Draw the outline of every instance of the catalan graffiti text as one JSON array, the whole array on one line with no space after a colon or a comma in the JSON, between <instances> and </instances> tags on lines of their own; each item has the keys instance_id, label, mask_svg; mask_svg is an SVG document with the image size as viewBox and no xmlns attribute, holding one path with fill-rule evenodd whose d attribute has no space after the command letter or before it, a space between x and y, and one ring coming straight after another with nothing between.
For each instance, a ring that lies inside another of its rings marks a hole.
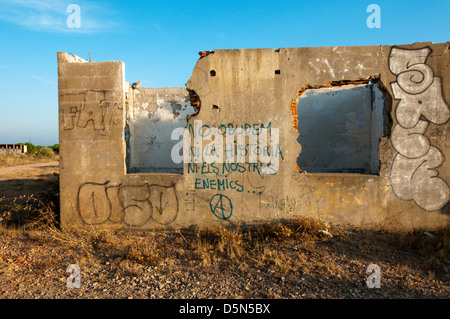
<instances>
[{"instance_id":1,"label":"catalan graffiti text","mask_svg":"<svg viewBox=\"0 0 450 319\"><path fill-rule=\"evenodd\" d=\"M193 127L191 123L187 128L176 128L172 133L171 140L176 140L183 136L182 140L174 145L171 154L172 159L174 163L204 163L257 163L259 162L267 164L261 167L261 174L276 174L279 167L279 158L283 158L282 152L279 143L279 128L271 128L271 123L265 126L261 124L255 125L245 124L240 127L221 124L218 128L207 125L202 125L202 120L195 120ZM182 149L183 155L179 154Z\"/></svg>"}]
</instances>

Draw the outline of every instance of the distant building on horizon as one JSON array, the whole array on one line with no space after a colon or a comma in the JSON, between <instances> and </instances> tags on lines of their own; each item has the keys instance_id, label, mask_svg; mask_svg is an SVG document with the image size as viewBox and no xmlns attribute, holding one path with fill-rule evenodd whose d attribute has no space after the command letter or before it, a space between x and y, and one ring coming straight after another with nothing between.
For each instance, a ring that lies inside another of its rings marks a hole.
<instances>
[{"instance_id":1,"label":"distant building on horizon","mask_svg":"<svg viewBox=\"0 0 450 319\"><path fill-rule=\"evenodd\" d=\"M21 144L0 144L0 154L22 154L27 153L27 145Z\"/></svg>"}]
</instances>

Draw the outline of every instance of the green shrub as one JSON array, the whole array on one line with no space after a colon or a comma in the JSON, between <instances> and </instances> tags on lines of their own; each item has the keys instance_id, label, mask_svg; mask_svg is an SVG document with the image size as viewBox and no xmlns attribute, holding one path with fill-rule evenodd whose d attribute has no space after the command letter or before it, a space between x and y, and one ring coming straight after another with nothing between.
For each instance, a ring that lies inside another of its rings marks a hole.
<instances>
[{"instance_id":1,"label":"green shrub","mask_svg":"<svg viewBox=\"0 0 450 319\"><path fill-rule=\"evenodd\" d=\"M35 154L37 151L37 147L31 143L29 142L25 143L20 143L18 144L22 144L27 146L27 153L31 154Z\"/></svg>"},{"instance_id":2,"label":"green shrub","mask_svg":"<svg viewBox=\"0 0 450 319\"><path fill-rule=\"evenodd\" d=\"M26 145L27 147L27 153L30 154L38 154L39 151L44 148L47 148L53 151L54 153L52 156L56 155L54 154L59 154L59 144L56 144L52 146L47 146L47 147L40 145L35 146L35 145L30 142L26 142L28 143L19 143L17 144ZM48 151L43 151L46 152Z\"/></svg>"},{"instance_id":3,"label":"green shrub","mask_svg":"<svg viewBox=\"0 0 450 319\"><path fill-rule=\"evenodd\" d=\"M45 157L50 158L55 156L55 152L51 149L47 147L40 147L37 152L37 156L42 158Z\"/></svg>"},{"instance_id":4,"label":"green shrub","mask_svg":"<svg viewBox=\"0 0 450 319\"><path fill-rule=\"evenodd\" d=\"M49 145L49 149L50 148L56 153L54 154L59 154L59 144L56 144L50 147Z\"/></svg>"}]
</instances>

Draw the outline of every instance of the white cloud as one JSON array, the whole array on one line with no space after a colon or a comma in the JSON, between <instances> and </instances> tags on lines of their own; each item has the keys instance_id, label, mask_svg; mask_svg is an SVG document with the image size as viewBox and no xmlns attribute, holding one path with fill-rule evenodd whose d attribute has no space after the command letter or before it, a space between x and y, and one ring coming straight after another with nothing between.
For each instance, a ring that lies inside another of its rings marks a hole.
<instances>
[{"instance_id":1,"label":"white cloud","mask_svg":"<svg viewBox=\"0 0 450 319\"><path fill-rule=\"evenodd\" d=\"M34 75L30 75L31 78L40 82L44 84L52 85L56 84L52 81L39 76Z\"/></svg>"},{"instance_id":2,"label":"white cloud","mask_svg":"<svg viewBox=\"0 0 450 319\"><path fill-rule=\"evenodd\" d=\"M6 21L23 27L30 30L37 31L63 33L89 33L109 31L117 25L116 19L109 9L83 1L71 0L0 0L0 20ZM80 28L69 28L66 22L72 11L67 12L67 7L71 4L77 4L80 8Z\"/></svg>"}]
</instances>

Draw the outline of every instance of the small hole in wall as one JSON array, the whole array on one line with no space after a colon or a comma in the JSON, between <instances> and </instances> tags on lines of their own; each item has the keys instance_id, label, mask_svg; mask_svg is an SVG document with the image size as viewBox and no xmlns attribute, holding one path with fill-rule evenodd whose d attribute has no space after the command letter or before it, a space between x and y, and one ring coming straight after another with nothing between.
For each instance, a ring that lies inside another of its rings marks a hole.
<instances>
[{"instance_id":1,"label":"small hole in wall","mask_svg":"<svg viewBox=\"0 0 450 319\"><path fill-rule=\"evenodd\" d=\"M281 72L280 70L275 70L275 74L279 75Z\"/></svg>"},{"instance_id":2,"label":"small hole in wall","mask_svg":"<svg viewBox=\"0 0 450 319\"><path fill-rule=\"evenodd\" d=\"M211 70L210 73L211 76L216 76L216 71L215 70Z\"/></svg>"}]
</instances>

